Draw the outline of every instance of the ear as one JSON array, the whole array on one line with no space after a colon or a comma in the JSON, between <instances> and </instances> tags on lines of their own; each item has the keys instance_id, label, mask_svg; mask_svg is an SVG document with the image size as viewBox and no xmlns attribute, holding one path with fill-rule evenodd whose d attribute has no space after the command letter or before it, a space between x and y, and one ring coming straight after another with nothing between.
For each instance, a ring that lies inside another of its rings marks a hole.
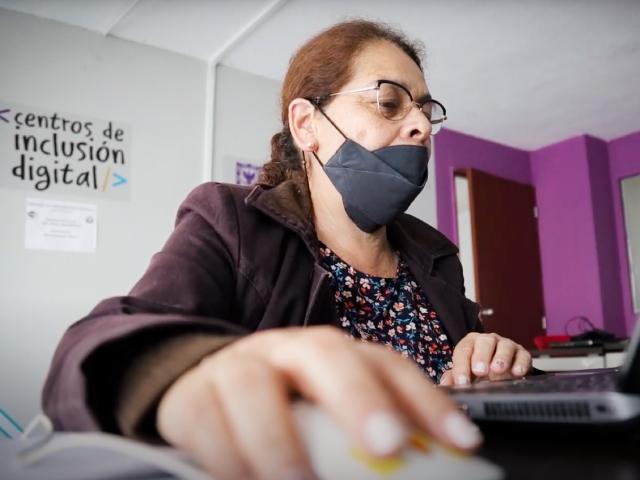
<instances>
[{"instance_id":1,"label":"ear","mask_svg":"<svg viewBox=\"0 0 640 480\"><path fill-rule=\"evenodd\" d=\"M310 101L300 98L296 98L290 102L288 109L288 114L289 128L296 146L302 151L315 151L318 147L318 142L315 130L315 116L316 110Z\"/></svg>"}]
</instances>

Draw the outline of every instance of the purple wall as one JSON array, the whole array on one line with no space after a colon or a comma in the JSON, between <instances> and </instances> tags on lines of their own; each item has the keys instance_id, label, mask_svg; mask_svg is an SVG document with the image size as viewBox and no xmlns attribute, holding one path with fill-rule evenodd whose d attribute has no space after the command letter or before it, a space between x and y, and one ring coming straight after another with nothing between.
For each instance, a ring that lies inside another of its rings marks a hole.
<instances>
[{"instance_id":1,"label":"purple wall","mask_svg":"<svg viewBox=\"0 0 640 480\"><path fill-rule=\"evenodd\" d=\"M453 171L457 168L471 167L506 178L535 186L538 206L541 259L548 334L563 333L566 320L579 315L587 316L597 326L621 335L629 334L633 325L626 248L620 252L624 239L620 201L619 178L640 172L640 133L608 143L589 136L576 137L530 153L445 129L435 139L436 185L438 228L453 241L457 240ZM617 236L610 234L615 229Z\"/></svg>"},{"instance_id":2,"label":"purple wall","mask_svg":"<svg viewBox=\"0 0 640 480\"><path fill-rule=\"evenodd\" d=\"M608 147L607 142L587 135L585 139L590 177L592 210L596 241L596 253L598 260L599 274L597 278L600 285L600 292L602 303L603 328L620 336L626 335L627 328L624 320L620 276L621 269L615 232L615 219L613 203L614 199L609 178L609 162Z\"/></svg>"},{"instance_id":3,"label":"purple wall","mask_svg":"<svg viewBox=\"0 0 640 480\"><path fill-rule=\"evenodd\" d=\"M435 137L435 168L438 229L457 244L457 227L455 205L455 194L453 176L454 170L458 168L472 168L522 183L531 184L531 173L529 163L529 154L525 151L521 150L449 130L444 130Z\"/></svg>"},{"instance_id":4,"label":"purple wall","mask_svg":"<svg viewBox=\"0 0 640 480\"><path fill-rule=\"evenodd\" d=\"M626 329L621 321L621 301L618 277L618 257L613 232L613 210L607 171L608 167L606 143L584 136L579 136L531 153L531 166L539 212L539 230L545 304L548 333L564 333L566 322L575 316L586 316L597 326L624 335Z\"/></svg>"},{"instance_id":5,"label":"purple wall","mask_svg":"<svg viewBox=\"0 0 640 480\"><path fill-rule=\"evenodd\" d=\"M623 311L626 324L627 332L631 333L635 324L635 317L633 311L630 276L630 270L627 255L626 237L622 205L622 195L620 183L623 178L640 174L640 131L611 141L608 146L610 183L612 194L616 237L620 268L619 280L622 287Z\"/></svg>"}]
</instances>

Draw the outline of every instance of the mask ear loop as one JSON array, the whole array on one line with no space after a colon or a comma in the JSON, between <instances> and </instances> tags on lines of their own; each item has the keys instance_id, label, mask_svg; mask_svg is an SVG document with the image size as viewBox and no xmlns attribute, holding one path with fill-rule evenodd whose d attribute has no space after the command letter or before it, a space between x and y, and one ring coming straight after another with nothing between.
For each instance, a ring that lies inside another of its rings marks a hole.
<instances>
[{"instance_id":1,"label":"mask ear loop","mask_svg":"<svg viewBox=\"0 0 640 480\"><path fill-rule=\"evenodd\" d=\"M306 183L306 188L308 207L308 216L309 222L313 231L313 238L315 241L315 251L316 259L319 258L320 241L315 230L315 223L314 225L315 213L314 208L311 196L311 191L307 167L307 158L304 150L303 149L302 154L303 159L302 160ZM313 154L322 168L323 166L319 159L313 150ZM313 281L312 280L313 274L313 269L309 275L309 282Z\"/></svg>"},{"instance_id":2,"label":"mask ear loop","mask_svg":"<svg viewBox=\"0 0 640 480\"><path fill-rule=\"evenodd\" d=\"M323 165L315 151L313 151L311 152L313 156L317 161L319 165L323 170L324 168L324 163ZM305 164L305 174L307 173L306 170L306 161ZM308 177L307 178L308 180Z\"/></svg>"},{"instance_id":3,"label":"mask ear loop","mask_svg":"<svg viewBox=\"0 0 640 480\"><path fill-rule=\"evenodd\" d=\"M319 97L312 99L308 99L310 102L329 122L343 137L345 141L348 140L347 136L341 130L331 119L324 111L321 107L319 103ZM313 155L323 170L324 166L320 160L315 151L311 151ZM305 174L306 172L306 167L305 168ZM306 166L306 162L305 165Z\"/></svg>"},{"instance_id":4,"label":"mask ear loop","mask_svg":"<svg viewBox=\"0 0 640 480\"><path fill-rule=\"evenodd\" d=\"M347 137L342 131L331 119L324 111L317 102L312 102L312 103L320 112L331 124L344 138L345 140L349 139Z\"/></svg>"}]
</instances>

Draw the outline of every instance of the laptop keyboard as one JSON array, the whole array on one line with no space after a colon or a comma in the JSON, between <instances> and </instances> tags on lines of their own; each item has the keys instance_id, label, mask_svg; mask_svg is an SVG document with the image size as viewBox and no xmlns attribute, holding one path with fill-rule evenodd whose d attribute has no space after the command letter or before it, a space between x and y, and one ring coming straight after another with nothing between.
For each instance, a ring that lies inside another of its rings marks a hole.
<instances>
[{"instance_id":1,"label":"laptop keyboard","mask_svg":"<svg viewBox=\"0 0 640 480\"><path fill-rule=\"evenodd\" d=\"M455 386L450 389L451 393L470 391L484 391L518 393L537 393L594 392L615 391L617 387L617 376L615 371L605 371L603 372L541 375L528 377L524 379L497 381L482 381L466 386Z\"/></svg>"}]
</instances>

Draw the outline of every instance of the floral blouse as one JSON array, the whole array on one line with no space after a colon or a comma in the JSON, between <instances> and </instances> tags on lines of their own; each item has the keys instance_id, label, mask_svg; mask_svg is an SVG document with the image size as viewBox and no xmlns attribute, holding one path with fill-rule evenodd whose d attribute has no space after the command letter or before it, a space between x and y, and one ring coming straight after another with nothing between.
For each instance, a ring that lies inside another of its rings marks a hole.
<instances>
[{"instance_id":1,"label":"floral blouse","mask_svg":"<svg viewBox=\"0 0 640 480\"><path fill-rule=\"evenodd\" d=\"M444 371L452 367L452 347L437 314L413 276L404 260L400 257L395 278L379 277L359 272L338 257L332 250L321 243L320 252L322 266L332 274L332 283L339 322L354 338L381 343L389 346L417 363L433 381L437 382Z\"/></svg>"}]
</instances>

